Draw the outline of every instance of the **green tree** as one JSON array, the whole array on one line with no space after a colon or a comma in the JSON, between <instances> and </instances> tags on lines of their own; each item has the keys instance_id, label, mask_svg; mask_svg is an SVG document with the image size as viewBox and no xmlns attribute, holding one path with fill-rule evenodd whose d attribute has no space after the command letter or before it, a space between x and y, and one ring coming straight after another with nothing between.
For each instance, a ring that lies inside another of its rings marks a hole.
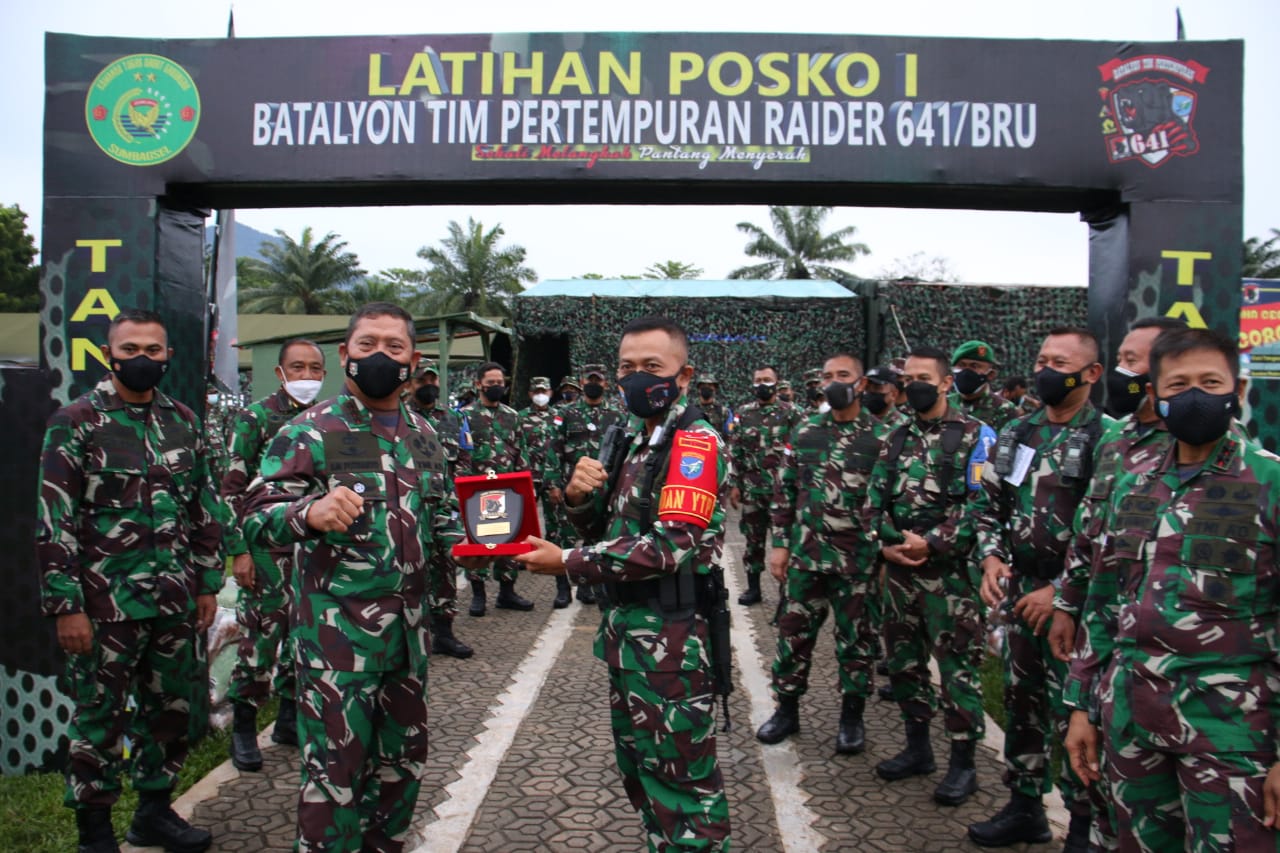
<instances>
[{"instance_id":1,"label":"green tree","mask_svg":"<svg viewBox=\"0 0 1280 853\"><path fill-rule=\"evenodd\" d=\"M334 307L341 313L353 313L362 306L370 302L388 302L402 306L406 300L406 291L399 281L377 276L371 276L345 288L340 289L334 299Z\"/></svg>"},{"instance_id":2,"label":"green tree","mask_svg":"<svg viewBox=\"0 0 1280 853\"><path fill-rule=\"evenodd\" d=\"M921 250L904 257L896 258L879 272L879 278L892 281L899 280L910 280L918 282L935 282L956 283L960 281L949 260L942 256L928 256Z\"/></svg>"},{"instance_id":3,"label":"green tree","mask_svg":"<svg viewBox=\"0 0 1280 853\"><path fill-rule=\"evenodd\" d=\"M523 283L535 281L537 277L535 271L524 265L526 250L519 246L498 247L498 243L505 233L500 224L486 231L480 222L470 218L465 228L452 220L448 228L449 234L438 247L422 247L416 254L430 264L424 275L430 291L421 298L421 306L431 313L445 313L469 311L481 314L510 316L509 297L523 290Z\"/></svg>"},{"instance_id":4,"label":"green tree","mask_svg":"<svg viewBox=\"0 0 1280 853\"><path fill-rule=\"evenodd\" d=\"M752 223L742 222L736 227L752 238L743 250L748 257L764 259L761 263L738 268L729 273L730 279L807 279L824 278L838 281L851 277L850 273L829 264L852 262L862 255L870 254L869 248L863 243L850 241L856 231L856 226L848 226L827 234L822 233L822 224L833 208L828 206L770 206L769 212L773 234Z\"/></svg>"},{"instance_id":5,"label":"green tree","mask_svg":"<svg viewBox=\"0 0 1280 853\"><path fill-rule=\"evenodd\" d=\"M703 269L691 264L673 260L655 262L645 269L643 277L647 279L676 280L698 279L703 273Z\"/></svg>"},{"instance_id":6,"label":"green tree","mask_svg":"<svg viewBox=\"0 0 1280 853\"><path fill-rule=\"evenodd\" d=\"M38 253L34 238L26 229L27 215L17 204L6 207L0 207L0 312L34 312L39 310L40 299L39 284L40 275L39 266L35 264L35 258Z\"/></svg>"},{"instance_id":7,"label":"green tree","mask_svg":"<svg viewBox=\"0 0 1280 853\"><path fill-rule=\"evenodd\" d=\"M303 229L300 243L281 230L275 229L282 243L265 243L260 250L261 259L243 259L247 262L236 267L246 273L245 280L238 280L239 308L247 313L323 314L341 310L338 306L343 288L351 285L364 274L356 255L346 250L347 244L331 232L317 243L314 239L310 226Z\"/></svg>"},{"instance_id":8,"label":"green tree","mask_svg":"<svg viewBox=\"0 0 1280 853\"><path fill-rule=\"evenodd\" d=\"M1259 237L1250 237L1244 241L1243 250L1242 276L1252 278L1280 278L1280 229L1272 228L1270 238L1264 241Z\"/></svg>"}]
</instances>

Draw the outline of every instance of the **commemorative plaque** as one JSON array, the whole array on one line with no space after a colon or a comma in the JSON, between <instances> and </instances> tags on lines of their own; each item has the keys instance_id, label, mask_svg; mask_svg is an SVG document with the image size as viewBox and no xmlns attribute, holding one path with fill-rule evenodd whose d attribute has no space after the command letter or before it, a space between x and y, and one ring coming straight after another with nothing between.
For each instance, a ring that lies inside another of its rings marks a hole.
<instances>
[{"instance_id":1,"label":"commemorative plaque","mask_svg":"<svg viewBox=\"0 0 1280 853\"><path fill-rule=\"evenodd\" d=\"M462 476L454 479L466 540L454 545L451 552L456 557L471 557L508 556L527 552L533 549L523 541L528 535L541 536L532 476L528 471L498 474L491 470L478 476Z\"/></svg>"}]
</instances>

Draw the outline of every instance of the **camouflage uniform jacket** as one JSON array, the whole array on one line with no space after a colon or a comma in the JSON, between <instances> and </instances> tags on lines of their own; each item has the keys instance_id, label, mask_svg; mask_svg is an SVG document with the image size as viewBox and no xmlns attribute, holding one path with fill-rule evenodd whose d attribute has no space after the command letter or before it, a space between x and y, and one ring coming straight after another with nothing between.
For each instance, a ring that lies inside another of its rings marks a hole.
<instances>
[{"instance_id":1,"label":"camouflage uniform jacket","mask_svg":"<svg viewBox=\"0 0 1280 853\"><path fill-rule=\"evenodd\" d=\"M724 500L728 486L729 467L719 435L705 421L697 420L689 428L697 440L705 440L708 456L714 454L716 495L706 529L689 522L660 518L660 497L667 471L657 470L650 496L652 517L649 529L642 529L638 503L645 476L645 461L659 449L650 446L650 438L641 430L632 440L610 501L598 490L587 503L568 509L568 517L585 540L594 544L566 551L567 574L575 583L630 582L660 578L685 570L701 574L720 564L723 545ZM700 615L670 616L647 604L625 604L604 609L594 652L610 666L627 670L662 671L701 669L709 665L705 622ZM688 402L682 396L664 422L662 432L668 442Z\"/></svg>"},{"instance_id":2,"label":"camouflage uniform jacket","mask_svg":"<svg viewBox=\"0 0 1280 853\"><path fill-rule=\"evenodd\" d=\"M955 391L948 396L949 405L959 409L974 418L985 423L998 433L1013 419L1020 415L1019 407L992 391L989 384L984 386L981 394L973 400L965 400Z\"/></svg>"},{"instance_id":3,"label":"camouflage uniform jacket","mask_svg":"<svg viewBox=\"0 0 1280 853\"><path fill-rule=\"evenodd\" d=\"M1050 424L1046 409L1012 420L1000 431L1002 435L1011 435L1021 428L1025 434L1022 444L1034 450L1035 454L1019 485L1015 486L997 472L995 463L990 462L983 467L982 486L991 512L975 516L978 542L977 561L993 556L1014 567L1015 573L1024 577L1052 580L1060 578L1064 570L1075 514L1083 500L1087 480L1067 477L1063 471L1065 456L1073 436L1084 433L1090 425L1101 435L1100 414L1087 402L1069 421L1061 425Z\"/></svg>"},{"instance_id":4,"label":"camouflage uniform jacket","mask_svg":"<svg viewBox=\"0 0 1280 853\"><path fill-rule=\"evenodd\" d=\"M1084 602L1095 566L1096 545L1101 535L1101 520L1115 484L1122 474L1147 473L1160 464L1174 441L1160 420L1144 425L1131 415L1107 428L1094 450L1091 480L1084 498L1075 514L1072 539L1065 566L1066 576L1054 603L1055 608L1074 617L1078 615Z\"/></svg>"},{"instance_id":5,"label":"camouflage uniform jacket","mask_svg":"<svg viewBox=\"0 0 1280 853\"><path fill-rule=\"evenodd\" d=\"M449 474L452 479L458 469L470 470L470 448L465 449L461 447L462 418L457 412L439 403L428 409L424 409L414 400L410 398L406 401L409 408L429 422L438 435L446 460L449 465Z\"/></svg>"},{"instance_id":6,"label":"camouflage uniform jacket","mask_svg":"<svg viewBox=\"0 0 1280 853\"><path fill-rule=\"evenodd\" d=\"M706 420L721 436L723 440L730 433L729 424L733 416L731 409L723 403L717 400L709 402L699 400L692 403L703 411Z\"/></svg>"},{"instance_id":7,"label":"camouflage uniform jacket","mask_svg":"<svg viewBox=\"0 0 1280 853\"><path fill-rule=\"evenodd\" d=\"M778 402L764 403L752 400L738 409L731 447L735 478L734 483L743 493L767 501L772 497L776 473L780 465L787 440L796 426L806 416L792 404Z\"/></svg>"},{"instance_id":8,"label":"camouflage uniform jacket","mask_svg":"<svg viewBox=\"0 0 1280 853\"><path fill-rule=\"evenodd\" d=\"M545 464L545 480L548 486L562 489L566 486L579 459L585 456L597 457L605 431L615 422L622 420L627 416L602 402L593 406L580 399L555 412L551 424L551 441Z\"/></svg>"},{"instance_id":9,"label":"camouflage uniform jacket","mask_svg":"<svg viewBox=\"0 0 1280 853\"><path fill-rule=\"evenodd\" d=\"M462 446L471 443L470 466L459 466L458 474L475 475L483 474L489 469L502 473L529 470L525 447L522 441L518 413L513 408L501 403L489 408L478 399L460 413L464 420Z\"/></svg>"},{"instance_id":10,"label":"camouflage uniform jacket","mask_svg":"<svg viewBox=\"0 0 1280 853\"><path fill-rule=\"evenodd\" d=\"M546 468L550 457L549 445L552 438L553 418L557 415L549 407L540 409L530 406L518 412L521 443L525 449L526 457L537 491L542 492Z\"/></svg>"},{"instance_id":11,"label":"camouflage uniform jacket","mask_svg":"<svg viewBox=\"0 0 1280 853\"><path fill-rule=\"evenodd\" d=\"M220 493L230 509L233 518L224 531L224 539L229 555L247 554L248 548L241 527L243 516L243 499L245 491L256 474L261 455L272 437L290 420L306 408L297 404L284 390L280 390L252 404L240 412L233 423L228 446L228 467L221 483ZM278 550L291 551L291 547Z\"/></svg>"},{"instance_id":12,"label":"camouflage uniform jacket","mask_svg":"<svg viewBox=\"0 0 1280 853\"><path fill-rule=\"evenodd\" d=\"M880 422L885 426L886 432L895 428L908 424L913 420L912 416L899 407L889 407L879 418Z\"/></svg>"},{"instance_id":13,"label":"camouflage uniform jacket","mask_svg":"<svg viewBox=\"0 0 1280 853\"><path fill-rule=\"evenodd\" d=\"M923 536L928 542L932 556L962 561L974 543L974 516L989 511L980 483L983 468L996 437L990 427L950 406L939 419L927 422L915 416L908 425L886 433L868 488L864 516L871 534L889 545L904 542L903 532L911 531ZM948 422L962 423L963 438L951 459L944 459L943 436ZM900 430L906 435L897 462L890 459L895 436Z\"/></svg>"},{"instance_id":14,"label":"camouflage uniform jacket","mask_svg":"<svg viewBox=\"0 0 1280 853\"><path fill-rule=\"evenodd\" d=\"M303 543L294 583L295 608L291 624L299 666L344 671L384 671L425 666L427 649L426 614L431 550L443 555L463 536L443 448L433 427L403 405L394 441L375 431L371 413L353 396L345 392L306 410L275 437L261 460L258 478L251 484L245 506L246 534L274 546ZM345 533L318 533L307 526L306 515L313 502L339 486L346 486L364 499L362 514Z\"/></svg>"},{"instance_id":15,"label":"camouflage uniform jacket","mask_svg":"<svg viewBox=\"0 0 1280 853\"><path fill-rule=\"evenodd\" d=\"M1063 698L1070 707L1086 709L1094 678L1100 673L1111 689L1111 728L1131 731L1150 747L1176 752L1273 752L1280 715L1280 571L1280 459L1233 430L1218 442L1203 466L1189 474L1177 464L1175 443L1152 472L1122 475L1105 509L1102 562L1114 570L1102 572L1091 586L1082 624L1088 640L1074 658Z\"/></svg>"},{"instance_id":16,"label":"camouflage uniform jacket","mask_svg":"<svg viewBox=\"0 0 1280 853\"><path fill-rule=\"evenodd\" d=\"M213 491L201 424L190 409L157 390L149 406L126 405L108 375L92 390L53 413L47 426L41 458L41 482L37 508L36 551L42 574L42 612L48 616L84 613L96 621L127 621L192 612L196 595L216 594L223 583L224 567L220 548L224 508Z\"/></svg>"},{"instance_id":17,"label":"camouflage uniform jacket","mask_svg":"<svg viewBox=\"0 0 1280 853\"><path fill-rule=\"evenodd\" d=\"M771 546L786 548L799 558L794 564L803 570L852 574L870 572L874 565L874 546L868 541L862 509L870 476L876 462L886 427L864 409L850 422L836 422L830 413L810 415L793 431L779 471L771 509Z\"/></svg>"}]
</instances>

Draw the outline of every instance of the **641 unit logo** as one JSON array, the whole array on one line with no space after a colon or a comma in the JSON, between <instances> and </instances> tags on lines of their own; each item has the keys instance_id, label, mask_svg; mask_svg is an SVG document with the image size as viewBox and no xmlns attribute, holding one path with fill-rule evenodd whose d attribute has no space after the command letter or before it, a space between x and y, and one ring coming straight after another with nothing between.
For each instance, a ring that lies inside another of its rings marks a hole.
<instances>
[{"instance_id":1,"label":"641 unit logo","mask_svg":"<svg viewBox=\"0 0 1280 853\"><path fill-rule=\"evenodd\" d=\"M1138 159L1154 169L1174 156L1193 156L1200 148L1193 124L1197 101L1196 84L1203 84L1210 69L1194 61L1183 61L1160 55L1144 55L1126 59L1115 59L1099 67L1104 85L1099 88L1102 105L1099 115L1109 160L1114 163Z\"/></svg>"}]
</instances>

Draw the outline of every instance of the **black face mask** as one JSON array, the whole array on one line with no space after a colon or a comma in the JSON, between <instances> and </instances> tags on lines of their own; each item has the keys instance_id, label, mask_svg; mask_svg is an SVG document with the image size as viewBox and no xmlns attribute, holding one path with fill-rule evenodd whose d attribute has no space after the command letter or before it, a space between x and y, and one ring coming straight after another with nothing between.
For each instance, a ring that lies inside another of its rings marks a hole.
<instances>
[{"instance_id":1,"label":"black face mask","mask_svg":"<svg viewBox=\"0 0 1280 853\"><path fill-rule=\"evenodd\" d=\"M483 387L481 390L486 400L490 402L498 402L506 395L506 389L505 385L493 385Z\"/></svg>"},{"instance_id":2,"label":"black face mask","mask_svg":"<svg viewBox=\"0 0 1280 853\"><path fill-rule=\"evenodd\" d=\"M970 368L965 368L953 372L955 386L959 393L966 396L978 392L988 380L988 376L980 373Z\"/></svg>"},{"instance_id":3,"label":"black face mask","mask_svg":"<svg viewBox=\"0 0 1280 853\"><path fill-rule=\"evenodd\" d=\"M573 403L577 398L577 394L574 392L563 392L561 395L562 400L567 403Z\"/></svg>"},{"instance_id":4,"label":"black face mask","mask_svg":"<svg viewBox=\"0 0 1280 853\"><path fill-rule=\"evenodd\" d=\"M927 382L919 381L913 381L904 386L908 404L917 412L923 413L933 408L941 395L938 387Z\"/></svg>"},{"instance_id":5,"label":"black face mask","mask_svg":"<svg viewBox=\"0 0 1280 853\"><path fill-rule=\"evenodd\" d=\"M394 394L409 378L409 365L397 361L382 352L377 352L363 358L348 356L345 372L365 395L372 400L382 400Z\"/></svg>"},{"instance_id":6,"label":"black face mask","mask_svg":"<svg viewBox=\"0 0 1280 853\"><path fill-rule=\"evenodd\" d=\"M1073 373L1063 373L1050 367L1044 367L1035 374L1035 382L1037 395L1047 406L1058 406L1074 391L1082 385L1082 371L1077 371Z\"/></svg>"},{"instance_id":7,"label":"black face mask","mask_svg":"<svg viewBox=\"0 0 1280 853\"><path fill-rule=\"evenodd\" d=\"M439 397L439 387L432 385L424 385L415 390L414 395L416 400L424 406L431 406L435 404Z\"/></svg>"},{"instance_id":8,"label":"black face mask","mask_svg":"<svg viewBox=\"0 0 1280 853\"><path fill-rule=\"evenodd\" d=\"M702 400L709 401L713 399L715 394L715 389L708 387L699 388L699 394Z\"/></svg>"},{"instance_id":9,"label":"black face mask","mask_svg":"<svg viewBox=\"0 0 1280 853\"><path fill-rule=\"evenodd\" d=\"M1107 378L1108 403L1111 411L1120 416L1129 415L1136 411L1147 396L1146 387L1149 381L1149 373L1135 374L1131 372L1122 372L1122 368L1117 367L1108 373Z\"/></svg>"},{"instance_id":10,"label":"black face mask","mask_svg":"<svg viewBox=\"0 0 1280 853\"><path fill-rule=\"evenodd\" d=\"M770 384L760 383L753 386L753 393L758 400L765 401L772 399L776 390L776 384Z\"/></svg>"},{"instance_id":11,"label":"black face mask","mask_svg":"<svg viewBox=\"0 0 1280 853\"><path fill-rule=\"evenodd\" d=\"M636 416L647 419L660 414L671 406L680 395L680 390L676 382L680 370L666 378L649 373L638 371L628 375L619 381L628 410Z\"/></svg>"},{"instance_id":12,"label":"black face mask","mask_svg":"<svg viewBox=\"0 0 1280 853\"><path fill-rule=\"evenodd\" d=\"M1239 413L1239 402L1235 391L1224 394L1211 394L1199 388L1191 388L1172 396L1157 399L1157 412L1174 438L1193 446L1200 446L1214 442L1221 438L1229 429L1232 418Z\"/></svg>"},{"instance_id":13,"label":"black face mask","mask_svg":"<svg viewBox=\"0 0 1280 853\"><path fill-rule=\"evenodd\" d=\"M157 385L168 370L169 362L155 360L145 355L141 354L126 360L112 356L112 370L116 377L126 388L137 393L144 393L153 389Z\"/></svg>"},{"instance_id":14,"label":"black face mask","mask_svg":"<svg viewBox=\"0 0 1280 853\"><path fill-rule=\"evenodd\" d=\"M827 401L833 410L843 410L852 405L857 398L853 384L838 381L829 383L823 390Z\"/></svg>"},{"instance_id":15,"label":"black face mask","mask_svg":"<svg viewBox=\"0 0 1280 853\"><path fill-rule=\"evenodd\" d=\"M588 400L597 400L604 396L605 388L603 384L596 382L589 382L584 384L583 389L583 393Z\"/></svg>"},{"instance_id":16,"label":"black face mask","mask_svg":"<svg viewBox=\"0 0 1280 853\"><path fill-rule=\"evenodd\" d=\"M778 401L790 403L793 399L793 396L791 392L779 392L777 395Z\"/></svg>"},{"instance_id":17,"label":"black face mask","mask_svg":"<svg viewBox=\"0 0 1280 853\"><path fill-rule=\"evenodd\" d=\"M861 397L862 405L873 415L880 416L887 410L889 406L886 393L867 390L862 392Z\"/></svg>"},{"instance_id":18,"label":"black face mask","mask_svg":"<svg viewBox=\"0 0 1280 853\"><path fill-rule=\"evenodd\" d=\"M812 404L816 403L822 395L822 391L816 387L810 387L806 389L806 398L809 403Z\"/></svg>"}]
</instances>

